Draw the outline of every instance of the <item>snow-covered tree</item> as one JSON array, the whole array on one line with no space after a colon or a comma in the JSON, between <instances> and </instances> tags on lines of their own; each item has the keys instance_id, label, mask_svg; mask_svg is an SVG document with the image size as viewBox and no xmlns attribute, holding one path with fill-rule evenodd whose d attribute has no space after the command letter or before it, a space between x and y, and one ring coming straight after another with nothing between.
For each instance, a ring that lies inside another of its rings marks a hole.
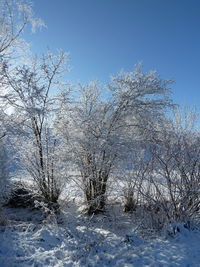
<instances>
[{"instance_id":1,"label":"snow-covered tree","mask_svg":"<svg viewBox=\"0 0 200 267\"><path fill-rule=\"evenodd\" d=\"M57 147L56 139L52 132L52 120L54 112L56 108L56 97L52 95L52 90L58 90L63 85L60 80L62 74L66 69L66 54L62 52L57 56L53 56L50 52L40 60L34 59L31 65L18 66L13 68L8 65L4 65L4 75L8 92L3 97L4 101L12 107L14 113L16 112L19 116L22 122L21 126L23 134L23 138L18 140L19 150L22 156L22 163L37 184L43 196L49 201L56 202L60 193L60 185L58 181L58 173L56 173L56 163L59 163L55 158L55 151Z\"/></svg>"},{"instance_id":2,"label":"snow-covered tree","mask_svg":"<svg viewBox=\"0 0 200 267\"><path fill-rule=\"evenodd\" d=\"M155 193L152 197L155 201L160 203L160 207L165 213L169 220L183 221L191 217L199 216L200 202L199 196L200 184L199 173L200 175L200 154L199 141L200 139L199 130L195 129L196 118L197 114L193 112L181 112L176 110L173 119L166 124L163 124L156 138L154 138L154 145L151 150L153 163L153 172L151 178L151 183Z\"/></svg>"},{"instance_id":3,"label":"snow-covered tree","mask_svg":"<svg viewBox=\"0 0 200 267\"><path fill-rule=\"evenodd\" d=\"M17 62L21 61L22 56L27 56L24 51L28 52L27 51L27 46L25 50L24 47L27 43L22 37L24 29L29 25L31 26L33 31L38 27L43 27L44 25L42 20L34 16L32 8L32 2L28 0L1 0L0 3L0 123L1 129L0 134L0 138L6 135L6 133L13 129L13 126L17 124L17 126L20 121L16 122L16 114L14 121L12 116L9 116L11 107L8 103L5 103L3 96L9 91L7 84L5 74L5 67L8 63L14 66Z\"/></svg>"},{"instance_id":4,"label":"snow-covered tree","mask_svg":"<svg viewBox=\"0 0 200 267\"><path fill-rule=\"evenodd\" d=\"M87 86L80 86L80 98L74 102L71 106L60 112L61 122L59 127L66 142L68 147L71 147L72 157L74 161L77 165L81 174L85 196L88 206L88 212L93 213L103 211L106 201L107 182L114 167L116 167L117 161L126 156L127 147L134 144L134 136L141 138L149 132L149 126L153 120L158 120L166 107L172 104L167 96L169 91L167 87L170 81L164 81L159 78L155 72L143 73L141 68L137 68L132 72L123 74L113 78L113 83L108 87L113 93L109 100L102 100L100 86L96 83L91 83ZM62 103L61 107L66 107Z\"/></svg>"},{"instance_id":5,"label":"snow-covered tree","mask_svg":"<svg viewBox=\"0 0 200 267\"><path fill-rule=\"evenodd\" d=\"M22 38L23 31L27 25L32 25L32 30L39 26L44 26L43 22L39 19L35 18L33 14L31 1L21 0L1 0L0 3L0 194L3 193L3 189L7 181L6 177L8 176L7 170L7 166L8 160L6 156L5 140L3 140L8 133L13 133L16 129L20 122L17 119L17 114L13 115L10 115L10 105L4 101L3 96L8 93L4 73L5 62L12 62L13 65L15 61L21 59L17 56L21 51L21 56L26 43Z\"/></svg>"},{"instance_id":6,"label":"snow-covered tree","mask_svg":"<svg viewBox=\"0 0 200 267\"><path fill-rule=\"evenodd\" d=\"M21 37L23 31L29 23L32 27L33 32L37 27L45 26L41 19L35 18L33 14L32 5L31 1L23 0L1 0L0 3L0 61L4 57L8 58L9 57L19 49L17 48L22 48L24 41Z\"/></svg>"}]
</instances>

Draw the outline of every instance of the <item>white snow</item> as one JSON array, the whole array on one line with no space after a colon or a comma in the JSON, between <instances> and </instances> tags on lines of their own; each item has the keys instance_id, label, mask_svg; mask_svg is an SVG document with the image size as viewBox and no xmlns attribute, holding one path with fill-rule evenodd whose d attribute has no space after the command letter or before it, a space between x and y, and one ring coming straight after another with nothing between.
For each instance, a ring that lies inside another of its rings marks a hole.
<instances>
[{"instance_id":1,"label":"white snow","mask_svg":"<svg viewBox=\"0 0 200 267\"><path fill-rule=\"evenodd\" d=\"M6 212L9 219L8 226L0 228L0 267L21 267L32 266L36 267L51 266L59 267L66 266L130 266L150 266L154 267L161 266L179 266L184 267L200 266L200 232L196 231L190 231L184 228L174 237L152 237L144 234L143 237L137 229L133 214L127 214L123 213L119 210L119 206L116 207L112 206L105 214L89 217L79 212L75 203L73 202L68 204L58 220L63 223L54 224L52 218L47 218L42 222L42 214L38 211L32 211L24 209L7 209Z\"/></svg>"}]
</instances>

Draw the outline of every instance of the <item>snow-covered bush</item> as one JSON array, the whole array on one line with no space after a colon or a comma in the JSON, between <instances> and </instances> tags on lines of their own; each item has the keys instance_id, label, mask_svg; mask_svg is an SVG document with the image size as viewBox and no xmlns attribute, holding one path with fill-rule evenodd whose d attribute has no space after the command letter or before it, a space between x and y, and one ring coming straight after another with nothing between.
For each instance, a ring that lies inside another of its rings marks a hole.
<instances>
[{"instance_id":1,"label":"snow-covered bush","mask_svg":"<svg viewBox=\"0 0 200 267\"><path fill-rule=\"evenodd\" d=\"M150 172L151 172L150 159L146 152L142 143L138 142L134 147L134 151L130 151L122 162L122 163L117 169L115 174L120 182L122 186L122 191L124 202L124 212L130 212L136 210L137 206L144 204L144 194L143 196L144 191L143 187L145 186L147 178Z\"/></svg>"},{"instance_id":2,"label":"snow-covered bush","mask_svg":"<svg viewBox=\"0 0 200 267\"><path fill-rule=\"evenodd\" d=\"M41 201L35 200L34 202L35 208L40 209L42 211L44 219L43 218L43 223L46 224L52 224L57 225L57 216L59 212L59 206L55 204L57 203L52 203L51 205L48 203L43 202L45 201Z\"/></svg>"},{"instance_id":3,"label":"snow-covered bush","mask_svg":"<svg viewBox=\"0 0 200 267\"><path fill-rule=\"evenodd\" d=\"M179 113L177 121L177 113L174 120L168 121L168 123L162 124L154 141L150 147L150 151L152 156L152 171L149 173L146 186L147 190L142 192L148 204L157 208L160 214L162 213L165 217L165 223L167 224L172 221L184 222L191 218L200 219L200 200L199 196L200 190L199 186L200 182L199 176L200 170L200 156L199 141L200 139L199 132L192 127L194 120L195 114L188 113L181 115Z\"/></svg>"},{"instance_id":4,"label":"snow-covered bush","mask_svg":"<svg viewBox=\"0 0 200 267\"><path fill-rule=\"evenodd\" d=\"M6 205L13 208L34 208L34 202L36 199L41 201L44 199L40 196L38 195L36 190L31 185L24 182L18 181L16 181L11 183L11 190L9 196L8 203L7 201Z\"/></svg>"},{"instance_id":5,"label":"snow-covered bush","mask_svg":"<svg viewBox=\"0 0 200 267\"><path fill-rule=\"evenodd\" d=\"M187 220L180 222L173 221L168 224L166 224L163 230L164 235L166 235L166 237L173 237L173 238L179 235L181 235L187 237L189 234L189 232L199 232L199 225L196 221L191 219L187 219Z\"/></svg>"},{"instance_id":6,"label":"snow-covered bush","mask_svg":"<svg viewBox=\"0 0 200 267\"><path fill-rule=\"evenodd\" d=\"M200 200L199 196L200 192L200 176L199 178L200 170L200 150L199 145L200 139L200 135L199 131L196 131L197 129L192 128L191 123L194 123L194 117L196 114L187 113L182 116L187 116L184 123L187 127L183 128L180 121L177 122L181 127L177 129L175 128L176 137L175 138L173 154L172 154L175 164L175 171L177 175L173 182L173 185L175 193L174 201L177 203L174 206L175 211L178 217L185 219L190 218L196 218L200 219Z\"/></svg>"}]
</instances>

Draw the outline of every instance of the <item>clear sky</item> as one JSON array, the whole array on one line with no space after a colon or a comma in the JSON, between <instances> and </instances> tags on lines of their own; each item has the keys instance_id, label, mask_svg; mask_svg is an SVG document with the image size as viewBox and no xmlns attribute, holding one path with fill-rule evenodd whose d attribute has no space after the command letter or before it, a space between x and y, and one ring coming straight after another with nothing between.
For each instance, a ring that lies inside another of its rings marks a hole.
<instances>
[{"instance_id":1,"label":"clear sky","mask_svg":"<svg viewBox=\"0 0 200 267\"><path fill-rule=\"evenodd\" d=\"M162 78L169 79L175 79L176 83L172 87L174 102L186 105L196 105L200 111L200 0L33 0L35 15L43 19L47 27L41 31L34 34L26 34L25 38L31 43L31 48L34 53L44 52L48 46L53 52L58 48L62 49L70 53L70 59L71 72L66 76L69 81L85 83L93 79L97 79L102 82L108 82L110 75L118 73L120 70L129 71L133 70L135 64L142 61L145 70L157 69Z\"/></svg>"}]
</instances>

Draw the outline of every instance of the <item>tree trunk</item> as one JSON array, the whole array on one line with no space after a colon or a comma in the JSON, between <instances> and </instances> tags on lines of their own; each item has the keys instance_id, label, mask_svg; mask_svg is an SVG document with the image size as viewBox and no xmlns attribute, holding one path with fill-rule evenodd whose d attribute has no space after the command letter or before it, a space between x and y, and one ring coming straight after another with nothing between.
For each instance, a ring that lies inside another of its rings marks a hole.
<instances>
[{"instance_id":1,"label":"tree trunk","mask_svg":"<svg viewBox=\"0 0 200 267\"><path fill-rule=\"evenodd\" d=\"M97 180L88 179L88 181L86 187L86 199L88 207L88 214L97 214L104 211L106 203L106 197L107 181L108 177L106 176L102 177L97 178L99 179Z\"/></svg>"}]
</instances>

